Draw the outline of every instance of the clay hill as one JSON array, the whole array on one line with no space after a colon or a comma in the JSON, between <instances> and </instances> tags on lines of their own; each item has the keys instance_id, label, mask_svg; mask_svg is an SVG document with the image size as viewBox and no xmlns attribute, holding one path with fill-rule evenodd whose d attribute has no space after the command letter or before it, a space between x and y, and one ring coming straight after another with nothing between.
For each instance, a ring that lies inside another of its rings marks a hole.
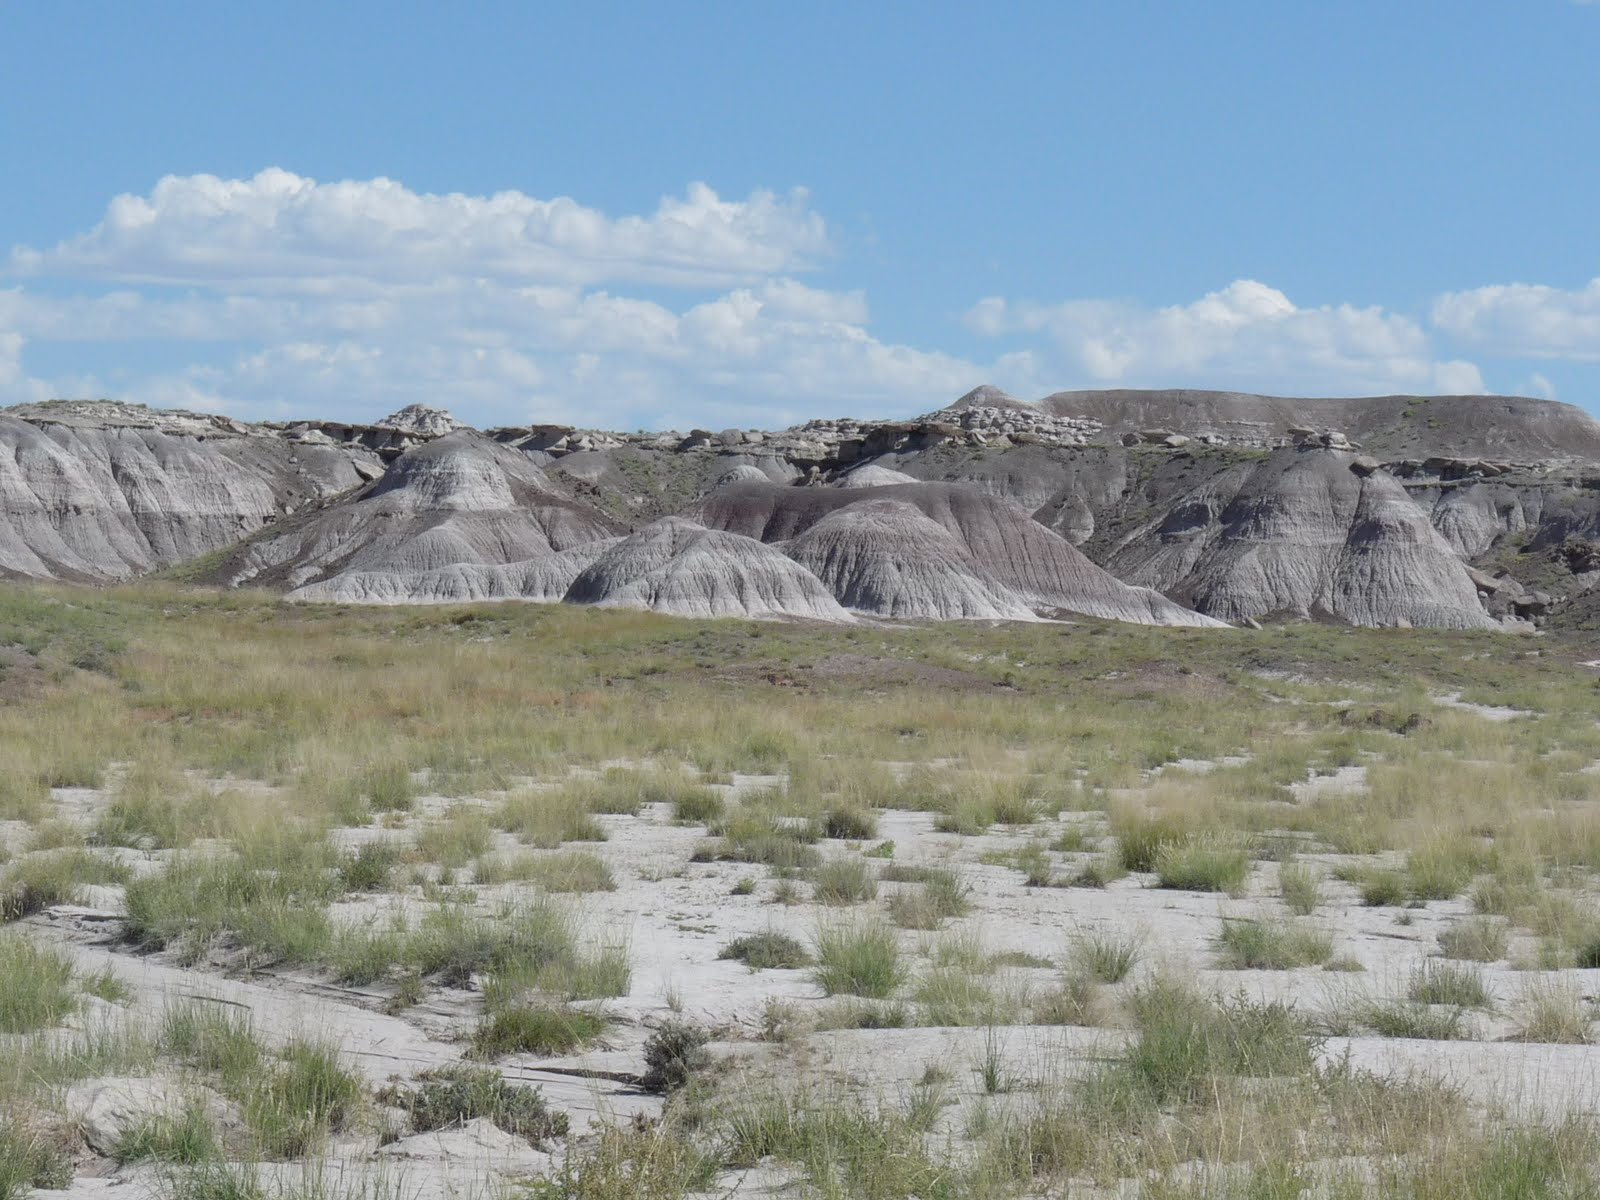
<instances>
[{"instance_id":1,"label":"clay hill","mask_svg":"<svg viewBox=\"0 0 1600 1200\"><path fill-rule=\"evenodd\" d=\"M1572 406L1510 396L1299 399L1197 391L1061 392L1031 404L983 387L913 421L814 420L786 430L629 434L551 426L469 430L443 410L412 406L372 426L329 421L260 424L104 402L54 402L0 410L0 577L109 582L162 571L225 586L269 587L304 601L401 604L514 599L639 607L696 616L1022 620L1090 617L1166 625L1248 621L1281 615L1357 624L1468 628L1590 625L1600 597L1600 424Z\"/></svg>"}]
</instances>

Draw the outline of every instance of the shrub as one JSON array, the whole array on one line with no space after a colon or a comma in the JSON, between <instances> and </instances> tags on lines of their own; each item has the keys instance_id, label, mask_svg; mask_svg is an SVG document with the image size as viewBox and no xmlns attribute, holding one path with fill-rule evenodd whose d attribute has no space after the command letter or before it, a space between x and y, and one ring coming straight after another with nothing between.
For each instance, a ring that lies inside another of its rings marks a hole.
<instances>
[{"instance_id":1,"label":"shrub","mask_svg":"<svg viewBox=\"0 0 1600 1200\"><path fill-rule=\"evenodd\" d=\"M710 1037L705 1030L693 1024L677 1020L669 1020L662 1023L647 1039L644 1049L645 1070L641 1083L646 1090L659 1093L674 1091L684 1086L695 1071L701 1069L709 1059L704 1048Z\"/></svg>"},{"instance_id":2,"label":"shrub","mask_svg":"<svg viewBox=\"0 0 1600 1200\"><path fill-rule=\"evenodd\" d=\"M823 926L816 935L815 950L818 963L815 973L816 980L826 995L849 994L878 999L886 998L898 988L906 976L900 960L897 936L892 928L879 922L865 922L852 925L838 924Z\"/></svg>"},{"instance_id":3,"label":"shrub","mask_svg":"<svg viewBox=\"0 0 1600 1200\"><path fill-rule=\"evenodd\" d=\"M735 939L722 949L718 957L725 960L731 959L742 961L752 969L793 969L810 965L812 958L804 946L795 938L771 930Z\"/></svg>"}]
</instances>

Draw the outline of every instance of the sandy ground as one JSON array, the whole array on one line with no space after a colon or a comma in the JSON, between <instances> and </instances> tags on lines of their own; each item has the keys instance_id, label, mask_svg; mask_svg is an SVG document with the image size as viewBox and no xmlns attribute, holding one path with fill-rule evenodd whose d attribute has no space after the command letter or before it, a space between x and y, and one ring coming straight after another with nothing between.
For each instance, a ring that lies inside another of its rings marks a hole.
<instances>
[{"instance_id":1,"label":"sandy ground","mask_svg":"<svg viewBox=\"0 0 1600 1200\"><path fill-rule=\"evenodd\" d=\"M1118 1054L1122 1030L1071 1027L921 1028L819 1032L781 1049L758 1039L770 1000L813 1014L829 1004L805 970L754 971L717 955L736 936L776 929L809 943L821 923L847 914L842 909L773 903L775 884L764 868L732 862L692 863L704 829L673 824L664 805L638 815L600 817L610 840L586 846L610 864L618 890L573 899L587 938L598 945L626 941L633 968L631 992L606 1005L614 1021L600 1045L559 1060L511 1057L496 1064L507 1080L538 1085L581 1135L599 1120L654 1114L661 1102L621 1078L641 1071L643 1046L654 1024L678 1016L715 1030L715 1052L758 1074L843 1086L865 1095L901 1097L934 1066L948 1074L953 1103L943 1123L957 1129L964 1107L980 1101L979 1064L997 1054L1016 1091L1079 1073ZM1040 829L997 830L977 838L936 833L929 813L881 813L876 843L892 839L894 862L951 864L971 886L974 911L936 935L904 931L901 943L915 963L940 936L975 930L991 954L1014 950L1050 960L1056 966L1004 968L1004 986L1045 988L1055 981L1078 931L1111 930L1140 939L1142 957L1127 989L1156 970L1191 976L1219 994L1283 1000L1314 1014L1352 995L1397 996L1417 964L1438 953L1438 932L1471 910L1464 900L1435 902L1403 912L1362 906L1353 886L1327 879L1324 905L1307 921L1334 932L1335 955L1361 964L1359 972L1217 970L1215 938L1228 918L1283 915L1273 862L1258 863L1241 897L1159 890L1132 876L1103 889L1026 887L1017 869L979 860L1023 845ZM301 971L235 978L133 953L120 938L119 888L93 889L89 904L53 909L22 924L26 935L64 947L84 972L111 971L128 986L132 1013L153 1015L178 999L200 998L246 1010L271 1041L312 1033L329 1037L374 1086L460 1060L481 1000L473 990L436 991L414 1009L388 1016L381 989L343 988ZM1600 1113L1600 1047L1510 1043L1519 1001L1533 980L1555 976L1590 1000L1600 993L1600 971L1528 972L1502 962L1483 969L1496 1009L1468 1017L1475 1040L1446 1042L1360 1037L1327 1039L1321 1055L1387 1076L1441 1075L1479 1104L1499 1103L1520 1114ZM491 1191L494 1178L548 1172L550 1157L475 1129L411 1139L380 1150L375 1136L334 1146L320 1169L411 1197L459 1196ZM139 1197L154 1193L160 1180L148 1169L109 1170L79 1178L70 1194ZM347 839L407 836L453 803L436 797L422 804L408 829L345 831ZM1360 767L1302 784L1299 797L1362 786ZM103 797L78 791L58 795L66 817L86 821ZM736 1194L761 1194L782 1181L768 1171L722 1181ZM338 905L340 919L359 920L395 901L383 898ZM479 905L490 906L528 885L479 888ZM879 910L899 884L884 883L877 900L848 911ZM863 845L829 842L828 855L859 855ZM737 792L771 781L747 776L726 790ZM1300 861L1333 869L1336 856L1305 856ZM1088 856L1057 855L1062 873ZM745 877L758 881L751 895L733 893ZM133 855L154 870L160 856ZM1064 819L1094 822L1093 814L1067 814Z\"/></svg>"}]
</instances>

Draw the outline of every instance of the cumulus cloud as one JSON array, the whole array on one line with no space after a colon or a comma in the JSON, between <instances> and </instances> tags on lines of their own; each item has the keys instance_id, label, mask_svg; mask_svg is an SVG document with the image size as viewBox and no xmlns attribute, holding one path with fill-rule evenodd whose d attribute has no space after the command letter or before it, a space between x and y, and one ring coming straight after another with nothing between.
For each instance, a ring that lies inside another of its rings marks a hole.
<instances>
[{"instance_id":1,"label":"cumulus cloud","mask_svg":"<svg viewBox=\"0 0 1600 1200\"><path fill-rule=\"evenodd\" d=\"M568 199L542 200L514 192L485 196L419 194L387 178L326 184L273 168L248 179L168 176L144 196L116 196L97 226L50 249L16 248L8 272L26 284L0 293L17 338L83 344L86 357L127 358L117 343L156 343L181 360L161 369L73 377L74 389L157 404L224 410L247 416L336 415L367 419L412 401L448 406L476 424L558 420L646 427L711 422L763 424L813 415L819 403L890 415L930 407L968 388L981 372L953 356L882 344L869 333L865 295L803 284L794 275L821 266L833 254L826 224L801 190L725 200L701 183L643 215L612 217Z\"/></svg>"},{"instance_id":2,"label":"cumulus cloud","mask_svg":"<svg viewBox=\"0 0 1600 1200\"><path fill-rule=\"evenodd\" d=\"M1600 362L1600 277L1581 289L1565 290L1548 286L1519 283L1489 286L1447 294L1437 299L1433 311L1434 325L1459 340L1489 353L1518 357L1561 358L1585 362Z\"/></svg>"},{"instance_id":3,"label":"cumulus cloud","mask_svg":"<svg viewBox=\"0 0 1600 1200\"><path fill-rule=\"evenodd\" d=\"M1482 392L1483 382L1475 364L1437 360L1426 331L1413 319L1375 307L1333 306L1299 307L1279 290L1258 281L1241 279L1189 303L1156 308L1108 300L1075 300L1051 304L984 299L967 313L968 327L988 337L1042 333L1048 343L1015 366L1080 379L1099 386L1200 386L1323 394L1405 391Z\"/></svg>"},{"instance_id":4,"label":"cumulus cloud","mask_svg":"<svg viewBox=\"0 0 1600 1200\"><path fill-rule=\"evenodd\" d=\"M386 178L324 183L273 167L245 180L202 175L164 177L147 196L119 194L96 227L45 251L21 246L11 254L11 272L165 284L200 284L226 289L278 286L312 291L343 279L389 283L457 276L592 284L611 280L716 286L806 268L830 250L826 224L799 188L783 196L760 190L741 200L724 200L703 183L692 184L683 198L664 198L653 213L612 218L565 197L543 200L512 190L488 196L422 194Z\"/></svg>"}]
</instances>

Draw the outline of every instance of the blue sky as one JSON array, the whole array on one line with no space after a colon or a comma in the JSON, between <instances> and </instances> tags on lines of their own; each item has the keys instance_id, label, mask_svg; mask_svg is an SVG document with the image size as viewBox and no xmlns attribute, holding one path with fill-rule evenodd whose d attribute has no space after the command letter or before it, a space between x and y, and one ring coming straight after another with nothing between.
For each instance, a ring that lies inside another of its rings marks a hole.
<instances>
[{"instance_id":1,"label":"blue sky","mask_svg":"<svg viewBox=\"0 0 1600 1200\"><path fill-rule=\"evenodd\" d=\"M0 21L0 402L89 394L268 418L314 415L370 420L411 401L438 404L479 426L549 420L618 427L770 426L821 415L912 415L989 381L1027 398L1070 387L1189 386L1321 395L1489 390L1600 405L1600 4L1558 0L1345 0L1338 4L1120 1L1114 4L673 4L15 4Z\"/></svg>"}]
</instances>

